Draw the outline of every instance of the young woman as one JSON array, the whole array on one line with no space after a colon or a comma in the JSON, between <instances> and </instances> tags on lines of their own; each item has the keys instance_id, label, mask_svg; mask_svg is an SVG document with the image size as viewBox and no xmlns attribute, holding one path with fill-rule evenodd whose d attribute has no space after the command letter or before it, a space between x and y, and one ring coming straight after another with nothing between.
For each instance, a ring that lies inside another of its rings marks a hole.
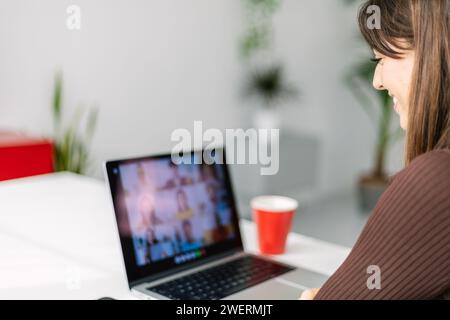
<instances>
[{"instance_id":1,"label":"young woman","mask_svg":"<svg viewBox=\"0 0 450 320\"><path fill-rule=\"evenodd\" d=\"M394 107L400 117L401 127L406 131L405 168L391 179L390 185L380 199L349 256L322 288L306 290L301 297L305 299L424 299L450 298L450 287L450 0L370 0L360 8L359 23L362 34L374 51L376 66L373 83L376 90L387 90L393 99ZM381 29L370 28L367 22L373 13L369 8L372 4L378 6L381 12Z\"/></svg>"}]
</instances>

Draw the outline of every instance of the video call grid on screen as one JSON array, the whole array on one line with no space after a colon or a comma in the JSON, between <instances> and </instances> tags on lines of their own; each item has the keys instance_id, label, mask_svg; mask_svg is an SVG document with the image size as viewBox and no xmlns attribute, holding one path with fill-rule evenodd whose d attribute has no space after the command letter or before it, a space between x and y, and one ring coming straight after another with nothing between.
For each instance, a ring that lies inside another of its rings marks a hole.
<instances>
[{"instance_id":1,"label":"video call grid on screen","mask_svg":"<svg viewBox=\"0 0 450 320\"><path fill-rule=\"evenodd\" d=\"M124 199L135 256L137 266L143 266L170 258L188 252L192 254L201 255L201 249L217 243L235 238L236 232L233 225L232 216L231 195L227 193L223 168L221 165L193 164L186 164L174 165L169 158L150 159L132 163L125 163L119 166L120 176L124 193Z\"/></svg>"}]
</instances>

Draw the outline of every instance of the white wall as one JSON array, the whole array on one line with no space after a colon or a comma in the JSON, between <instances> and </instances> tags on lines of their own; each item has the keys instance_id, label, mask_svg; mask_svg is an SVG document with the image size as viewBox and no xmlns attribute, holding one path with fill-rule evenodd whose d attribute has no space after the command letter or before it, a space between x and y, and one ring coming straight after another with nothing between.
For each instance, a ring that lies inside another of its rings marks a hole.
<instances>
[{"instance_id":1,"label":"white wall","mask_svg":"<svg viewBox=\"0 0 450 320\"><path fill-rule=\"evenodd\" d=\"M59 68L64 69L65 81L64 105L69 115L80 104L97 104L100 108L100 119L93 147L95 174L99 174L99 163L105 159L171 150L170 133L178 127L192 128L193 120L203 120L206 127L230 128L239 127L245 120L244 104L240 99L241 66L238 55L237 43L242 27L243 14L239 0L42 0L0 0L0 127L26 130L34 133L47 135L51 133L50 106L54 72ZM275 23L278 55L285 60L291 80L298 84L302 92L301 100L283 109L285 127L317 136L321 141L320 182L317 191L320 195L352 187L356 174L370 167L375 133L367 117L342 83L343 73L355 58L357 50L356 10L343 6L343 0L289 0L284 3ZM82 30L70 32L66 27L66 9L69 4L78 4L82 10ZM401 146L391 155L390 168L397 169L401 164Z\"/></svg>"},{"instance_id":2,"label":"white wall","mask_svg":"<svg viewBox=\"0 0 450 320\"><path fill-rule=\"evenodd\" d=\"M27 0L1 0L0 19L2 26L0 33L0 98L1 126L25 129L40 133L50 133L50 105L54 71L62 66L65 76L65 105L71 112L79 104L96 103L100 108L100 121L94 147L94 155L97 160L131 154L157 152L170 150L170 134L175 127L191 127L194 119L205 120L205 125L219 127L232 126L239 116L234 86L239 73L235 44L240 20L238 3L234 1L210 1L206 0L184 1L167 0L161 1L137 0L77 0L73 1L49 0L41 1ZM82 8L82 30L70 32L66 27L66 7L74 2Z\"/></svg>"}]
</instances>

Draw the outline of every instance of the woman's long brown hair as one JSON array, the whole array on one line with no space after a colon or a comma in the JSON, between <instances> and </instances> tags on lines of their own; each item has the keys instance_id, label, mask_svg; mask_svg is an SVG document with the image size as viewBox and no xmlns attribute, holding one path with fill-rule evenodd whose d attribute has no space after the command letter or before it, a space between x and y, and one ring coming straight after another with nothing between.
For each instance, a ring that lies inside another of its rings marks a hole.
<instances>
[{"instance_id":1,"label":"woman's long brown hair","mask_svg":"<svg viewBox=\"0 0 450 320\"><path fill-rule=\"evenodd\" d=\"M382 54L399 60L402 56L401 51L410 50L415 50L415 60L409 95L408 116L408 123L406 132L405 163L407 164L420 155L433 150L439 149L450 148L450 0L369 0L364 3L359 12L359 27L364 37L371 47ZM367 21L372 15L374 11L367 9L373 5L378 6L380 10L380 29L369 28Z\"/></svg>"}]
</instances>

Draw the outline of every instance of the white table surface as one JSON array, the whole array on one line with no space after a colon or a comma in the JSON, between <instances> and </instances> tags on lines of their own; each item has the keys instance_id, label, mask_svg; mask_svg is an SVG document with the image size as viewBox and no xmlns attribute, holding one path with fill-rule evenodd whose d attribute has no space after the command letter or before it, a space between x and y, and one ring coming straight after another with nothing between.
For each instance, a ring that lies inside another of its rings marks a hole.
<instances>
[{"instance_id":1,"label":"white table surface","mask_svg":"<svg viewBox=\"0 0 450 320\"><path fill-rule=\"evenodd\" d=\"M60 173L8 181L0 183L0 299L94 299L106 296L122 299L133 299L128 289L114 214L108 190L102 181L68 173ZM286 254L273 257L274 259L328 275L332 274L344 260L349 253L349 249L344 247L290 232L288 239ZM241 220L241 229L245 250L257 253L256 230L252 222Z\"/></svg>"}]
</instances>

